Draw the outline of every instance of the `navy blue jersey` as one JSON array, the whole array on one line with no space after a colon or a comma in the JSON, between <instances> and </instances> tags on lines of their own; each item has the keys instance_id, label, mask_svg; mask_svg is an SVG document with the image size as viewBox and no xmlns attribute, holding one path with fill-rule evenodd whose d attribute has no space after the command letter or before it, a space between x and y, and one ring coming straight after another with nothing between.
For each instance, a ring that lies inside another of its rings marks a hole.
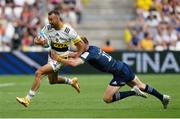
<instances>
[{"instance_id":1,"label":"navy blue jersey","mask_svg":"<svg viewBox=\"0 0 180 119\"><path fill-rule=\"evenodd\" d=\"M89 49L81 55L81 58L85 60L85 62L89 63L91 65L97 69L104 72L107 72L115 74L115 73L119 73L123 66L123 62L119 61L118 61L113 58L108 54L103 51L99 48L95 46L89 46Z\"/></svg>"}]
</instances>

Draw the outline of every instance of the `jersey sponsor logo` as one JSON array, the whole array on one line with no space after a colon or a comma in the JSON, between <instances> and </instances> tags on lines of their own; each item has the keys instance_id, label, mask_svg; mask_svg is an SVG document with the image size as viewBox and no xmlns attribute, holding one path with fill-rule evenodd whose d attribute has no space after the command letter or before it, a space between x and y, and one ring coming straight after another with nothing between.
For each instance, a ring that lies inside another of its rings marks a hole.
<instances>
[{"instance_id":1,"label":"jersey sponsor logo","mask_svg":"<svg viewBox=\"0 0 180 119\"><path fill-rule=\"evenodd\" d=\"M57 51L67 51L68 50L68 46L69 42L61 43L53 43L55 42L51 43L52 50L53 49Z\"/></svg>"},{"instance_id":2,"label":"jersey sponsor logo","mask_svg":"<svg viewBox=\"0 0 180 119\"><path fill-rule=\"evenodd\" d=\"M176 53L177 52L154 52L150 53L144 52L137 52L139 53L133 52L129 52L127 53L123 53L122 56L122 60L129 65L133 67L136 71L136 72L141 73L153 73L151 72L159 73L163 73L167 72L172 73L179 73L180 71L180 62L179 58Z\"/></svg>"}]
</instances>

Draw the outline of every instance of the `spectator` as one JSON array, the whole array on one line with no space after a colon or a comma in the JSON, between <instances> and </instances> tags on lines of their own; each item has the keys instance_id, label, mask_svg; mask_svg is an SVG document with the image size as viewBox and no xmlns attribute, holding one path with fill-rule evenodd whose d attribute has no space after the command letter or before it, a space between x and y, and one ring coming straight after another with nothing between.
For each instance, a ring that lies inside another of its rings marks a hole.
<instances>
[{"instance_id":1,"label":"spectator","mask_svg":"<svg viewBox=\"0 0 180 119\"><path fill-rule=\"evenodd\" d=\"M76 12L77 18L77 22L79 25L82 20L82 11L83 9L82 0L76 0L75 12Z\"/></svg>"},{"instance_id":2,"label":"spectator","mask_svg":"<svg viewBox=\"0 0 180 119\"><path fill-rule=\"evenodd\" d=\"M167 30L169 31L167 31L168 33L167 32L169 39L169 49L171 50L175 50L176 48L176 43L178 39L177 33L173 27L171 26L169 26Z\"/></svg>"},{"instance_id":3,"label":"spectator","mask_svg":"<svg viewBox=\"0 0 180 119\"><path fill-rule=\"evenodd\" d=\"M16 33L15 33L12 39L12 48L10 49L15 50L21 49L20 48L20 43L21 45L19 35Z\"/></svg>"},{"instance_id":4,"label":"spectator","mask_svg":"<svg viewBox=\"0 0 180 119\"><path fill-rule=\"evenodd\" d=\"M132 37L131 32L129 27L126 27L124 30L124 39L127 45L128 44L131 42Z\"/></svg>"},{"instance_id":5,"label":"spectator","mask_svg":"<svg viewBox=\"0 0 180 119\"><path fill-rule=\"evenodd\" d=\"M179 51L180 51L180 32L178 35L178 39L176 45L176 49L174 50Z\"/></svg>"},{"instance_id":6,"label":"spectator","mask_svg":"<svg viewBox=\"0 0 180 119\"><path fill-rule=\"evenodd\" d=\"M143 29L141 33L137 33L135 34L137 35L132 34L135 32L131 29L131 35L133 35L132 41L131 42L131 46L133 45L136 46L138 39L142 39L139 44L140 44L141 48L142 49L147 50L143 47L147 44L151 44L151 48L149 49L153 49L153 46L155 46L155 50L175 50L178 42L179 42L178 38L178 34L180 30L180 4L179 0L137 0L136 7L137 5L136 11L137 9L137 17L130 23L132 23L130 27L132 28L136 28L135 31L139 32L137 28L140 27L144 28ZM148 34L146 34L144 39L141 34L147 32ZM149 36L151 40L147 40L147 36L146 35L147 35ZM134 50L134 48L130 48Z\"/></svg>"},{"instance_id":7,"label":"spectator","mask_svg":"<svg viewBox=\"0 0 180 119\"><path fill-rule=\"evenodd\" d=\"M167 45L164 41L163 43L163 34L161 30L159 30L157 34L156 33L154 41L155 49L155 50L160 51L166 50L167 49Z\"/></svg>"},{"instance_id":8,"label":"spectator","mask_svg":"<svg viewBox=\"0 0 180 119\"><path fill-rule=\"evenodd\" d=\"M140 45L141 50L149 51L153 51L154 49L154 45L153 40L150 34L151 33L145 33L144 35L144 39L142 39L139 43L139 47Z\"/></svg>"},{"instance_id":9,"label":"spectator","mask_svg":"<svg viewBox=\"0 0 180 119\"><path fill-rule=\"evenodd\" d=\"M31 46L32 44L32 38L29 34L28 32L24 32L22 40L22 43L21 43L23 47Z\"/></svg>"},{"instance_id":10,"label":"spectator","mask_svg":"<svg viewBox=\"0 0 180 119\"><path fill-rule=\"evenodd\" d=\"M140 48L138 44L139 44L140 40L138 37L138 34L136 30L133 30L132 33L132 37L131 41L129 45L129 49L134 50L139 50Z\"/></svg>"},{"instance_id":11,"label":"spectator","mask_svg":"<svg viewBox=\"0 0 180 119\"><path fill-rule=\"evenodd\" d=\"M77 26L77 19L76 14L73 7L72 7L68 5L64 4L62 9L63 11L62 12L62 16L61 16L63 19L65 23L69 23L73 28L76 28Z\"/></svg>"},{"instance_id":12,"label":"spectator","mask_svg":"<svg viewBox=\"0 0 180 119\"><path fill-rule=\"evenodd\" d=\"M107 40L105 46L102 47L102 50L106 52L113 52L114 50L114 49L111 45L111 44L110 40Z\"/></svg>"}]
</instances>

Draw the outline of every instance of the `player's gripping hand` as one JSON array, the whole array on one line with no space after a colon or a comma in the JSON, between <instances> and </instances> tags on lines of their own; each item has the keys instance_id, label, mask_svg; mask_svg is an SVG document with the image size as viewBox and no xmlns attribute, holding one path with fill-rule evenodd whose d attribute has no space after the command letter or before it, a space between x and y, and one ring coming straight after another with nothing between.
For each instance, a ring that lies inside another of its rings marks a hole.
<instances>
[{"instance_id":1,"label":"player's gripping hand","mask_svg":"<svg viewBox=\"0 0 180 119\"><path fill-rule=\"evenodd\" d=\"M55 51L51 50L50 55L52 59L57 61L60 62L63 60L67 60L68 59L68 55L64 55L62 56L56 53Z\"/></svg>"},{"instance_id":2,"label":"player's gripping hand","mask_svg":"<svg viewBox=\"0 0 180 119\"><path fill-rule=\"evenodd\" d=\"M36 45L40 45L44 46L47 42L47 40L45 40L40 37L36 37L34 40L34 41Z\"/></svg>"},{"instance_id":3,"label":"player's gripping hand","mask_svg":"<svg viewBox=\"0 0 180 119\"><path fill-rule=\"evenodd\" d=\"M38 36L34 39L34 41L36 45L40 45L46 48L49 47L46 35L44 33L40 32Z\"/></svg>"},{"instance_id":4,"label":"player's gripping hand","mask_svg":"<svg viewBox=\"0 0 180 119\"><path fill-rule=\"evenodd\" d=\"M76 52L70 52L68 55L68 57L72 58L76 58L78 53Z\"/></svg>"}]
</instances>

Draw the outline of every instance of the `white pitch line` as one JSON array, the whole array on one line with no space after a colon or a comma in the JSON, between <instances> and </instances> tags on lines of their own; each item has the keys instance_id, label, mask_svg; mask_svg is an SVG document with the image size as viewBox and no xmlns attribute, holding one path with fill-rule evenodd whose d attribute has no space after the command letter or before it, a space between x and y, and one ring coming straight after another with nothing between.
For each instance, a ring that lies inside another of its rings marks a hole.
<instances>
[{"instance_id":1,"label":"white pitch line","mask_svg":"<svg viewBox=\"0 0 180 119\"><path fill-rule=\"evenodd\" d=\"M14 83L3 83L5 84L0 84L0 88L3 87L14 86L16 84Z\"/></svg>"}]
</instances>

